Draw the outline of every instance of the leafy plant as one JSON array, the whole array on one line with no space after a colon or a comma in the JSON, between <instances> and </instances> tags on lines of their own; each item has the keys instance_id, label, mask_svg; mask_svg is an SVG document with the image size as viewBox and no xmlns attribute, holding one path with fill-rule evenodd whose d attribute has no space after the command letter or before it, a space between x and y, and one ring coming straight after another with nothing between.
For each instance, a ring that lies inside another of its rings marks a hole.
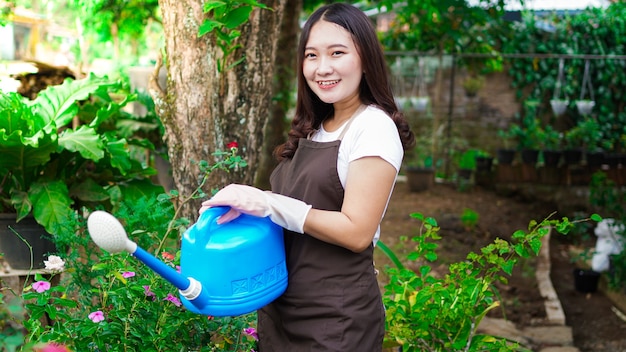
<instances>
[{"instance_id":1,"label":"leafy plant","mask_svg":"<svg viewBox=\"0 0 626 352\"><path fill-rule=\"evenodd\" d=\"M386 268L390 281L385 287L384 302L387 309L386 332L386 347L401 346L404 352L419 351L528 351L517 344L504 338L477 333L477 327L488 312L499 306L496 282L507 282L506 274L510 276L518 259L537 255L541 247L541 239L552 229L566 235L574 226L575 222L563 218L559 220L546 219L540 222L531 221L527 231L519 230L514 233L510 242L499 238L476 253L469 253L464 261L451 264L446 275L434 275L429 264L437 260L435 241L440 240L438 223L434 219L415 212L411 216L420 221L419 233L411 239L414 244L414 250L407 255L407 259L416 262L418 269L414 271L402 266ZM590 219L596 221L601 221L600 216L593 214Z\"/></svg>"},{"instance_id":2,"label":"leafy plant","mask_svg":"<svg viewBox=\"0 0 626 352\"><path fill-rule=\"evenodd\" d=\"M202 36L213 32L217 38L217 43L223 53L223 56L218 63L218 70L223 71L227 58L242 45L236 43L236 40L242 33L235 29L248 21L251 13L254 8L269 9L266 5L255 0L230 1L214 0L203 2L203 12L209 15L200 26L198 36ZM243 61L244 57L237 60L226 69L228 69L237 65Z\"/></svg>"},{"instance_id":3,"label":"leafy plant","mask_svg":"<svg viewBox=\"0 0 626 352\"><path fill-rule=\"evenodd\" d=\"M0 93L0 152L4 157L0 159L0 210L16 212L18 221L30 214L51 234L62 232L64 225L69 224L75 210L82 204L98 204L111 206L126 196L149 194L159 190L148 178L155 171L143 166L138 153L132 153L132 145L137 149L153 149L152 144L144 139L134 139L121 136L115 125L124 115L121 109L135 96L129 95L117 102L110 93L122 89L120 83L92 75L84 79L78 80L67 79L61 86L51 86L40 92L35 100L29 101L15 93Z\"/></svg>"},{"instance_id":4,"label":"leafy plant","mask_svg":"<svg viewBox=\"0 0 626 352\"><path fill-rule=\"evenodd\" d=\"M502 52L518 54L524 53L556 55L589 54L598 55L598 59L590 61L589 79L594 85L589 90L595 101L595 115L605 141L614 148L618 147L626 125L626 114L624 110L626 73L623 69L623 61L610 56L615 53L623 53L623 39L617 40L613 38L625 38L626 2L614 2L605 8L589 8L573 16L562 16L555 14L541 18L530 12L524 15L523 20L508 40L503 42ZM557 59L515 58L509 60L509 73L519 99L533 99L539 101L543 111L550 111L549 103L555 89L559 72ZM585 60L573 58L566 59L562 91L564 96L578 96L582 89L585 66ZM554 30L548 32L540 27L540 22L549 22ZM569 140L571 147L582 148L580 141ZM577 138L578 131L572 131L570 138ZM570 118L577 116L566 116Z\"/></svg>"},{"instance_id":5,"label":"leafy plant","mask_svg":"<svg viewBox=\"0 0 626 352\"><path fill-rule=\"evenodd\" d=\"M405 165L410 168L433 168L434 164L434 156L432 141L432 136L425 134L416 137L416 142L415 147L411 150L407 152L404 161Z\"/></svg>"},{"instance_id":6,"label":"leafy plant","mask_svg":"<svg viewBox=\"0 0 626 352\"><path fill-rule=\"evenodd\" d=\"M479 150L475 149L469 149L461 154L459 159L458 160L458 165L460 169L471 170L475 170L476 168L476 157L480 154Z\"/></svg>"},{"instance_id":7,"label":"leafy plant","mask_svg":"<svg viewBox=\"0 0 626 352\"><path fill-rule=\"evenodd\" d=\"M61 242L73 241L63 253L63 258L55 258L55 267L50 267L51 257L45 267L58 272L65 269L61 278L56 280L37 275L33 284L26 287L21 297L26 315L15 321L25 327L23 335L13 334L25 351L38 344L52 342L61 344L75 351L102 351L124 346L124 350L169 351L209 350L214 351L233 351L250 350L255 344L251 325L255 319L254 313L238 317L217 318L194 314L182 307L175 287L127 253L114 254L104 253L95 248L86 232L85 218L76 218L72 227L79 230L58 235ZM181 207L192 199L205 196L201 190L210 173L219 170L225 171L246 166L246 162L238 156L236 143L231 143L227 152L218 151L214 153L218 161L213 164L198 162L200 173L198 191L184 197L175 192L157 197L148 196L136 201L122 201L113 214L133 230L131 237L140 246L160 257L174 268L180 263L179 239L190 223L189 219L177 217ZM51 318L50 325L41 320L46 316Z\"/></svg>"},{"instance_id":8,"label":"leafy plant","mask_svg":"<svg viewBox=\"0 0 626 352\"><path fill-rule=\"evenodd\" d=\"M464 208L461 215L461 221L463 225L466 230L472 230L477 226L479 218L479 214L475 211L471 209L467 208Z\"/></svg>"},{"instance_id":9,"label":"leafy plant","mask_svg":"<svg viewBox=\"0 0 626 352\"><path fill-rule=\"evenodd\" d=\"M464 80L462 84L465 91L467 95L471 97L475 96L480 89L484 86L485 82L485 80L483 76L469 76Z\"/></svg>"}]
</instances>

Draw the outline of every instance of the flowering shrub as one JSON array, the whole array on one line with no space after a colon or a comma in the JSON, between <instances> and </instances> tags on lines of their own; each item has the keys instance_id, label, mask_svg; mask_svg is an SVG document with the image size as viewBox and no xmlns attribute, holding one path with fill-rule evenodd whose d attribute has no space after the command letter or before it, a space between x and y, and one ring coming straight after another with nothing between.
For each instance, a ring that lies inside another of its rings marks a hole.
<instances>
[{"instance_id":1,"label":"flowering shrub","mask_svg":"<svg viewBox=\"0 0 626 352\"><path fill-rule=\"evenodd\" d=\"M213 317L194 314L183 307L174 286L127 253L109 254L95 247L86 231L85 218L77 215L73 226L77 232L57 234L55 241L62 254L49 256L45 262L47 273L35 275L32 283L25 287L20 296L22 302L13 304L20 313L11 317L11 321L22 324L5 334L13 339L11 351L19 347L26 351L254 351L256 333L253 326L256 318L254 313L237 317ZM201 190L210 172L246 166L245 161L237 155L237 144L230 143L227 152L215 151L216 162L211 165L205 162L198 163L201 173L198 191L173 203L172 198L182 198L175 192L157 197L146 197L132 204L120 203L112 213L130 229L135 229L128 234L141 247L161 258L166 263L177 270L180 259L180 237L190 223L189 219L177 218L178 210L173 204L180 206L191 199L206 196ZM6 342L4 329L0 331L0 347ZM0 293L0 301L4 306L3 297Z\"/></svg>"}]
</instances>

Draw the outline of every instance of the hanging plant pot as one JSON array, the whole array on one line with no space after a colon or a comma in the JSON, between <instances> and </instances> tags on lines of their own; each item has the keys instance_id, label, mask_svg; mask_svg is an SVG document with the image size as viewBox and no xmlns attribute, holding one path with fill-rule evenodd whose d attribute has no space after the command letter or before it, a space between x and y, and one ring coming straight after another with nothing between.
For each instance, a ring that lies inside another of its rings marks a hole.
<instances>
[{"instance_id":1,"label":"hanging plant pot","mask_svg":"<svg viewBox=\"0 0 626 352\"><path fill-rule=\"evenodd\" d=\"M43 227L36 222L33 217L27 217L16 223L16 214L12 213L0 213L0 252L4 253L4 259L12 269L21 270L27 270L31 268L31 254L29 244L32 248L32 269L40 269L44 267L43 259L47 258L47 254L56 252L56 248L53 242L47 238L49 236ZM22 237L24 241L10 229L11 228Z\"/></svg>"},{"instance_id":2,"label":"hanging plant pot","mask_svg":"<svg viewBox=\"0 0 626 352\"><path fill-rule=\"evenodd\" d=\"M575 102L578 112L582 115L587 115L591 114L592 110L595 105L595 101L589 100L579 100Z\"/></svg>"},{"instance_id":3,"label":"hanging plant pot","mask_svg":"<svg viewBox=\"0 0 626 352\"><path fill-rule=\"evenodd\" d=\"M555 115L559 116L565 113L566 110L569 103L569 101L567 100L553 99L554 100L550 100L550 104Z\"/></svg>"},{"instance_id":4,"label":"hanging plant pot","mask_svg":"<svg viewBox=\"0 0 626 352\"><path fill-rule=\"evenodd\" d=\"M410 98L408 97L400 96L394 98L399 110L404 111L411 105Z\"/></svg>"},{"instance_id":5,"label":"hanging plant pot","mask_svg":"<svg viewBox=\"0 0 626 352\"><path fill-rule=\"evenodd\" d=\"M419 112L423 112L426 111L429 101L429 97L427 96L420 96L416 97L411 97L410 99L413 109Z\"/></svg>"}]
</instances>

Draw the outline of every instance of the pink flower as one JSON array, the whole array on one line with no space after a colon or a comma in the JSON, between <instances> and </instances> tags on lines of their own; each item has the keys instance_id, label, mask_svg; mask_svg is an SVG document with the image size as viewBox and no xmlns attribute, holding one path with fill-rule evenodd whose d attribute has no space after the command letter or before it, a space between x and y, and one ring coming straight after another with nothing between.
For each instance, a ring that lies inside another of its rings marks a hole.
<instances>
[{"instance_id":1,"label":"pink flower","mask_svg":"<svg viewBox=\"0 0 626 352\"><path fill-rule=\"evenodd\" d=\"M153 301L155 298L155 293L150 290L150 286L146 285L143 286L144 290L144 293L146 297L152 297Z\"/></svg>"},{"instance_id":2,"label":"pink flower","mask_svg":"<svg viewBox=\"0 0 626 352\"><path fill-rule=\"evenodd\" d=\"M94 323L98 323L104 320L105 319L104 315L102 311L98 310L98 311L93 312L88 315L88 318L94 322Z\"/></svg>"},{"instance_id":3,"label":"pink flower","mask_svg":"<svg viewBox=\"0 0 626 352\"><path fill-rule=\"evenodd\" d=\"M125 271L122 275L123 278L130 278L135 276L135 272L131 272L127 271L126 273Z\"/></svg>"},{"instance_id":4,"label":"pink flower","mask_svg":"<svg viewBox=\"0 0 626 352\"><path fill-rule=\"evenodd\" d=\"M256 340L258 341L258 333L257 333L255 328L249 327L250 328L246 328L243 330L244 334L252 337Z\"/></svg>"},{"instance_id":5,"label":"pink flower","mask_svg":"<svg viewBox=\"0 0 626 352\"><path fill-rule=\"evenodd\" d=\"M45 281L37 281L32 284L32 288L37 292L40 293L42 293L50 289L51 285L49 282Z\"/></svg>"},{"instance_id":6,"label":"pink flower","mask_svg":"<svg viewBox=\"0 0 626 352\"><path fill-rule=\"evenodd\" d=\"M175 268L178 273L181 273L181 268L178 264Z\"/></svg>"},{"instance_id":7,"label":"pink flower","mask_svg":"<svg viewBox=\"0 0 626 352\"><path fill-rule=\"evenodd\" d=\"M43 345L39 345L34 348L34 352L70 352L70 351L66 346L52 342L51 343L47 343Z\"/></svg>"},{"instance_id":8,"label":"pink flower","mask_svg":"<svg viewBox=\"0 0 626 352\"><path fill-rule=\"evenodd\" d=\"M182 303L181 302L178 298L174 296L170 293L168 293L167 297L163 299L171 302L178 307L180 307Z\"/></svg>"},{"instance_id":9,"label":"pink flower","mask_svg":"<svg viewBox=\"0 0 626 352\"><path fill-rule=\"evenodd\" d=\"M231 142L227 144L227 148L232 149L237 149L238 147L238 142L234 141Z\"/></svg>"}]
</instances>

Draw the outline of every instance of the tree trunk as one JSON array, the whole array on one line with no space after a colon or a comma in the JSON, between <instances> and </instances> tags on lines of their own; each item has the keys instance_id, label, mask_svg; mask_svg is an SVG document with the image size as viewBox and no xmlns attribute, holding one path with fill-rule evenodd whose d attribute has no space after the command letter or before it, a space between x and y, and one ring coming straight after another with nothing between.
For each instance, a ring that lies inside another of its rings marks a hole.
<instances>
[{"instance_id":1,"label":"tree trunk","mask_svg":"<svg viewBox=\"0 0 626 352\"><path fill-rule=\"evenodd\" d=\"M273 150L287 139L285 132L289 125L287 118L288 111L293 105L293 93L295 89L295 83L298 36L300 31L299 21L303 5L303 0L287 0L278 40L278 48L284 48L275 58L275 72L273 86L273 98L270 117L265 127L263 149L255 183L257 187L264 189L270 189L269 178L276 164L276 160L273 156Z\"/></svg>"},{"instance_id":2,"label":"tree trunk","mask_svg":"<svg viewBox=\"0 0 626 352\"><path fill-rule=\"evenodd\" d=\"M222 58L222 51L218 48L213 32L198 38L198 29L205 17L202 10L202 2L198 0L160 0L165 39L165 51L168 75L167 87L158 87L155 74L151 81L150 92L155 102L155 107L165 127L165 139L171 164L175 187L181 195L189 195L197 188L199 171L197 161L205 160L212 164L215 160L212 154L215 150L226 150L230 141L238 141L240 154L249 163L245 170L234 170L229 173L215 172L211 174L204 191L209 194L211 189L220 188L231 182L251 184L259 163L263 137L263 128L270 113L271 91L277 40L286 0L262 0L272 11L255 9L246 24L241 27L240 47L229 56L224 67L228 66L244 56L245 60L232 68L218 73L218 60ZM195 220L200 200L196 200L183 206L181 215Z\"/></svg>"}]
</instances>

